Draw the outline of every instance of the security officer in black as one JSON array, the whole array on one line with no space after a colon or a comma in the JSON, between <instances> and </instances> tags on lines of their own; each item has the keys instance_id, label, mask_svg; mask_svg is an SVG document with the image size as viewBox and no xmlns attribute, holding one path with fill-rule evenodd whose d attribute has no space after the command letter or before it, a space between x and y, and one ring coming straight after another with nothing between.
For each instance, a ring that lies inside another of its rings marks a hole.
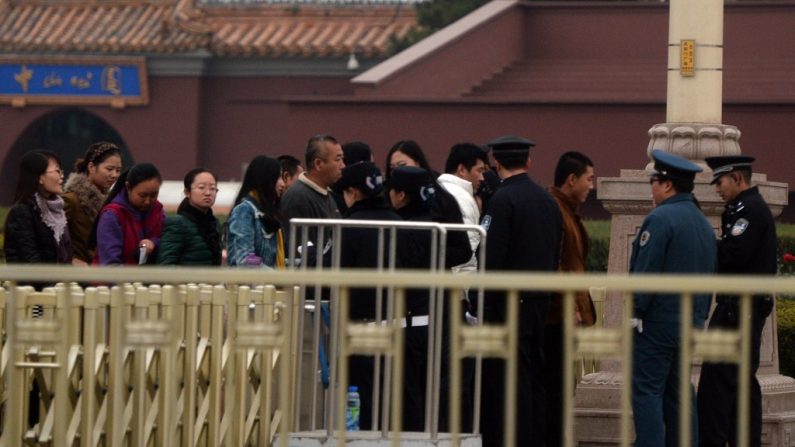
<instances>
[{"instance_id":1,"label":"security officer in black","mask_svg":"<svg viewBox=\"0 0 795 447\"><path fill-rule=\"evenodd\" d=\"M747 274L776 275L776 230L772 214L756 186L751 186L751 165L755 158L747 156L722 156L705 158L706 162L713 171L712 184L716 184L716 191L726 203L721 219L721 237L718 243L718 274ZM736 364L722 363L705 363L702 368L699 385L698 408L700 439L700 446L733 446L738 444L736 429L738 397L738 370ZM761 442L762 411L760 386L756 377L759 361L762 332L766 319L773 309L773 298L769 295L754 295L752 310L751 397L750 446L759 446ZM717 305L709 323L709 328L737 328L740 319L738 297L734 295L718 295Z\"/></svg>"},{"instance_id":2,"label":"security officer in black","mask_svg":"<svg viewBox=\"0 0 795 447\"><path fill-rule=\"evenodd\" d=\"M530 149L535 143L522 137L504 136L489 142L496 164L496 169L502 181L490 201L481 225L487 230L486 269L490 271L556 271L559 261L562 232L562 221L559 209L553 198L528 176ZM520 301L518 353L516 425L516 446L545 446L545 407L543 345L544 325L552 293L521 293ZM481 421L483 446L503 446L504 394L504 365L502 360L488 358L483 362ZM488 293L484 303L483 316L486 323L503 323L506 319L505 293Z\"/></svg>"}]
</instances>

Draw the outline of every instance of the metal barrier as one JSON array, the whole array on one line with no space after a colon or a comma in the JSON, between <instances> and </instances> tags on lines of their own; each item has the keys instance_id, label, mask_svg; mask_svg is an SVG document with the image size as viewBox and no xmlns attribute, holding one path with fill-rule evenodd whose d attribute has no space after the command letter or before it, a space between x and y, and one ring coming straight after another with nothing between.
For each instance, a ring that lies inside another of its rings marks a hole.
<instances>
[{"instance_id":1,"label":"metal barrier","mask_svg":"<svg viewBox=\"0 0 795 447\"><path fill-rule=\"evenodd\" d=\"M469 287L510 292L508 325L453 327L453 357L479 355L504 357L510 366L516 363L517 294L521 291L562 291L564 295L566 377L571 377L574 357L581 354L622 359L625 377L631 377L631 329L627 318L619 328L574 328L573 293L591 286L604 287L612 293L625 293L625 311L631 310L630 292L683 293L682 321L691 321L689 310L693 294L718 292L741 295L741 315L750 315L752 293L793 294L795 279L756 277L534 274L453 275L445 272L322 271L308 275L303 271L265 272L244 269L92 268L25 266L0 266L0 278L12 282L6 294L0 293L6 338L3 348L3 432L0 441L4 446L35 445L268 445L277 426L280 445L287 445L294 392L295 341L299 333L290 323L297 312L289 293L271 302L273 288L250 289L248 300L255 302L254 316L249 319L243 284L268 284L288 290L319 284L340 289L339 308L345 308L350 287L396 287L396 318L400 316L402 291L422 283L448 290ZM694 331L689 324L682 324L682 369L687 372L693 357L740 363L740 410L738 414L738 445L747 446L749 391L750 318L743 318L739 331ZM15 287L13 282L43 281L88 282L100 279L105 282L196 283L227 284L203 289L193 286L88 288L83 292L73 286L42 293ZM343 357L363 346L394 339L399 343L399 330L391 323L376 333L368 333L366 325L350 323L341 311L341 353ZM24 432L29 379L47 390L35 404L44 408L37 432ZM622 445L631 445L630 380L624 380L622 395ZM566 380L564 445L573 446L573 384ZM515 369L506 368L507 409L516 397ZM514 445L515 416L508 410L506 420L506 445ZM270 409L269 385L278 383L279 405ZM273 324L267 324L267 305L279 306L283 302ZM28 318L31 305L44 306L44 318ZM279 381L266 375L273 361L279 364ZM688 424L682 424L681 446L689 440ZM82 312L82 344L74 324ZM689 405L680 405L680 418L688 419ZM689 387L682 387L680 402L688 402ZM393 351L396 365L402 363L401 350ZM331 435L344 445L344 431ZM456 394L450 393L451 409L456 410ZM451 362L451 379L461 374ZM452 445L458 445L458 433L453 429ZM391 444L398 445L401 436L395 434ZM289 351L291 362L283 361ZM271 352L276 360L263 355Z\"/></svg>"},{"instance_id":2,"label":"metal barrier","mask_svg":"<svg viewBox=\"0 0 795 447\"><path fill-rule=\"evenodd\" d=\"M429 232L431 247L428 272L446 272L453 266L445 265L447 246L447 234L451 232L476 232L480 238L478 257L478 274L485 274L486 232L480 225L452 224L409 221L378 221L339 219L291 219L288 258L295 260L298 255L308 253L310 246L326 248L329 236L334 242L330 247L330 265L324 265L324 256L314 255L314 266L304 262L291 262L291 268L304 272L318 272L329 269L339 272L341 261L343 230L357 228L377 230L377 265L373 270L379 273L396 271L398 232L408 230ZM381 429L383 439L389 436L389 414L401 411L399 406L390 408L390 396L399 396L401 392L399 381L395 381L396 388L390 389L393 377L398 377L392 364L395 349L402 349L402 340L397 333L390 334L382 328L363 329L357 333L364 337L381 338L381 349L354 345L349 346L345 337L340 338L340 332L345 334L348 329L347 323L339 318L342 313L347 315L348 307L332 306L330 347L340 346L340 353L335 349L329 349L330 383L337 383L337 370L344 362L338 362L339 358L347 359L347 352L372 355L375 359L372 418L375 430ZM427 353L425 427L432 440L438 439L443 327L444 311L444 290L429 284L429 333ZM376 322L395 321L401 313L395 308L395 289L385 284L375 289ZM344 394L327 396L324 421L327 434L333 435L335 414L345 400ZM477 434L479 425L480 379L482 372L482 356L476 355L473 426ZM314 322L311 357L312 361L311 371L318 371L319 350L322 346L320 318L315 317ZM321 284L315 284L313 309L319 309L330 300L347 303L347 298L341 299L339 289L332 289L328 298L323 299ZM317 429L316 413L319 380L313 380L309 430ZM386 356L383 387L387 392L381 390L381 357L385 354L391 354ZM478 310L483 308L484 290L478 286ZM387 286L387 309L382 308L383 286ZM295 413L296 431L301 430L299 413ZM299 360L297 376L302 377L302 364ZM455 315L460 314L460 302L454 309ZM347 374L340 378L339 383L347 383ZM298 326L303 328L303 320L299 320ZM394 337L390 343L385 343L390 336ZM296 401L301 401L300 389ZM391 427L398 427L394 419ZM301 299L306 300L305 289ZM396 301L401 305L402 298Z\"/></svg>"}]
</instances>

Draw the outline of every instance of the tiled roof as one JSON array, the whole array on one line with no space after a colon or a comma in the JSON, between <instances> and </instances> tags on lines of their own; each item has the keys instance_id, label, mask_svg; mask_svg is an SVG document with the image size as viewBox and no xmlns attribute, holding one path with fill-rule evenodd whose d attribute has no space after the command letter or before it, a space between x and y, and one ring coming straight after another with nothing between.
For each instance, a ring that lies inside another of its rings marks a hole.
<instances>
[{"instance_id":1,"label":"tiled roof","mask_svg":"<svg viewBox=\"0 0 795 447\"><path fill-rule=\"evenodd\" d=\"M344 55L354 51L363 56L381 56L387 52L391 37L403 37L416 23L414 8L408 5L324 5L320 4L282 5L269 4L242 6L204 5L196 0L72 0L56 2L44 0L0 0L0 52L114 53L128 54L157 53L179 53L207 49L219 56L264 57L296 56L301 57L323 57Z\"/></svg>"}]
</instances>

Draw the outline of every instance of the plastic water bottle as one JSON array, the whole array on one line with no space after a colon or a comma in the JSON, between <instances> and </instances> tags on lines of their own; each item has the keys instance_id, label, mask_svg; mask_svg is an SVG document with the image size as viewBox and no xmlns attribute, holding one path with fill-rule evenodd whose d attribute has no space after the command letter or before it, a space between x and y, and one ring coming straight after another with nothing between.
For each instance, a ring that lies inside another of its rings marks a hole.
<instances>
[{"instance_id":1,"label":"plastic water bottle","mask_svg":"<svg viewBox=\"0 0 795 447\"><path fill-rule=\"evenodd\" d=\"M353 431L359 431L360 427L359 425L360 415L360 398L357 386L349 386L347 394L346 421L346 431L350 432Z\"/></svg>"}]
</instances>

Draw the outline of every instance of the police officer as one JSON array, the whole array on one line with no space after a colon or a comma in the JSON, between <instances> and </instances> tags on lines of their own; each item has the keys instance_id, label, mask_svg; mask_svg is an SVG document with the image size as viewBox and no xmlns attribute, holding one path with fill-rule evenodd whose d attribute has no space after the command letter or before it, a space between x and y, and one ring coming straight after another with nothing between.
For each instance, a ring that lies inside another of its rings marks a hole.
<instances>
[{"instance_id":1,"label":"police officer","mask_svg":"<svg viewBox=\"0 0 795 447\"><path fill-rule=\"evenodd\" d=\"M718 242L718 272L722 274L761 274L774 275L776 271L776 229L772 215L756 186L751 186L751 165L755 158L747 156L722 156L706 158L706 162L713 171L712 183L721 197L726 203L721 219L721 238ZM705 363L702 368L699 385L698 408L701 438L701 446L721 446L738 444L736 437L737 398L738 392L738 371L735 364L721 363ZM761 336L765 321L773 307L773 298L768 295L754 295L752 313L751 392L750 446L759 446L761 442L761 422L762 415L760 386L755 374L759 366ZM736 295L718 295L717 304L708 328L738 328L739 307Z\"/></svg>"},{"instance_id":2,"label":"police officer","mask_svg":"<svg viewBox=\"0 0 795 447\"><path fill-rule=\"evenodd\" d=\"M656 207L645 219L633 243L630 264L630 273L714 273L716 260L716 244L713 229L696 204L692 194L694 176L701 168L689 161L664 151L653 150L654 169L650 177L651 192ZM680 301L678 295L645 293L634 295L634 316L637 330L633 334L633 354L632 399L637 447L678 446L679 417L679 348ZM693 324L701 328L708 314L709 296L697 296L694 301ZM693 418L692 445L697 445L697 425L695 419L695 403L691 402ZM683 383L690 384L686 376Z\"/></svg>"},{"instance_id":3,"label":"police officer","mask_svg":"<svg viewBox=\"0 0 795 447\"><path fill-rule=\"evenodd\" d=\"M554 199L528 176L530 149L535 143L522 137L504 136L489 142L496 164L496 169L502 181L490 202L482 223L487 231L486 269L492 271L556 271L558 266L562 228L560 211ZM543 329L551 297L551 293L522 293L520 300L520 323L517 378L518 382L516 446L544 446L544 414L545 402L543 371ZM481 426L484 446L503 446L504 392L504 366L502 360L486 359L483 365ZM483 314L486 323L504 322L506 318L505 294L490 293L485 300Z\"/></svg>"}]
</instances>

